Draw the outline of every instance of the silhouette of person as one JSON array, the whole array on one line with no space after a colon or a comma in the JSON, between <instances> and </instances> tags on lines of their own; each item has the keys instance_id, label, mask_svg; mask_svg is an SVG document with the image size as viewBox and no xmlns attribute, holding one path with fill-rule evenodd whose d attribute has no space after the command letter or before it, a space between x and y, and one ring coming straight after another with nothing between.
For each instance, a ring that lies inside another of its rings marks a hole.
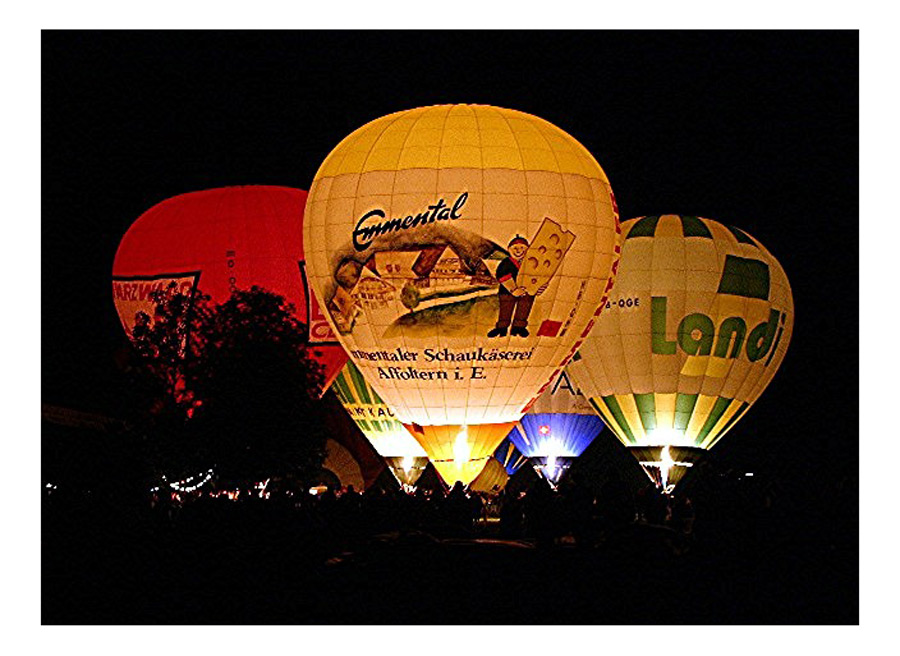
<instances>
[{"instance_id":1,"label":"silhouette of person","mask_svg":"<svg viewBox=\"0 0 900 656\"><path fill-rule=\"evenodd\" d=\"M445 519L454 529L465 531L471 528L473 518L472 517L471 503L466 493L464 485L460 481L456 481L453 487L446 498L444 507L445 511Z\"/></svg>"},{"instance_id":2,"label":"silhouette of person","mask_svg":"<svg viewBox=\"0 0 900 656\"><path fill-rule=\"evenodd\" d=\"M538 479L532 485L526 494L524 511L526 525L536 538L536 546L544 548L554 545L554 525L556 518L551 510L554 504L554 493L547 482L543 479Z\"/></svg>"}]
</instances>

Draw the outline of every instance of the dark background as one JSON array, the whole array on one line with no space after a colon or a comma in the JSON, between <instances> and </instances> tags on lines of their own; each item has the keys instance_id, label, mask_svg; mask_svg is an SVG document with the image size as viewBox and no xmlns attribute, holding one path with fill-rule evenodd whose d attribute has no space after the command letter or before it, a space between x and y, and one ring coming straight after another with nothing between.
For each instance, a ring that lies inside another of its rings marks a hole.
<instances>
[{"instance_id":1,"label":"dark background","mask_svg":"<svg viewBox=\"0 0 900 656\"><path fill-rule=\"evenodd\" d=\"M838 483L855 491L858 479L858 32L249 32L44 32L42 39L42 402L115 414L115 353L125 342L112 302L110 276L118 240L140 214L161 200L183 192L235 184L278 184L307 189L321 161L348 132L384 114L421 105L462 102L493 104L535 114L566 130L590 150L610 178L623 219L647 214L682 213L712 218L741 228L760 240L781 262L792 285L796 312L793 338L782 366L763 396L716 450L721 457L774 478L800 509L817 503L818 489ZM830 513L831 530L858 535L858 502ZM808 522L796 530L816 531Z\"/></svg>"}]
</instances>

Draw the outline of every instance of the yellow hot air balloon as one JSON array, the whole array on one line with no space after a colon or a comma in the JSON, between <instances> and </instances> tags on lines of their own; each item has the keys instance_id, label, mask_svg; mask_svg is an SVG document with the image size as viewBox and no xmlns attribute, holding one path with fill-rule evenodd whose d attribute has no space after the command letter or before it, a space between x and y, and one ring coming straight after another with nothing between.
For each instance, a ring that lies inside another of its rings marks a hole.
<instances>
[{"instance_id":1,"label":"yellow hot air balloon","mask_svg":"<svg viewBox=\"0 0 900 656\"><path fill-rule=\"evenodd\" d=\"M496 458L491 457L478 475L470 484L469 489L474 492L493 493L499 492L504 489L509 479L509 475L501 463Z\"/></svg>"},{"instance_id":2,"label":"yellow hot air balloon","mask_svg":"<svg viewBox=\"0 0 900 656\"><path fill-rule=\"evenodd\" d=\"M622 222L622 257L616 283L606 308L567 370L622 443L632 452L657 485L669 492L703 451L713 447L760 396L784 358L793 327L793 300L787 277L778 262L757 240L740 230L708 219L691 216L667 215L643 217Z\"/></svg>"},{"instance_id":3,"label":"yellow hot air balloon","mask_svg":"<svg viewBox=\"0 0 900 656\"><path fill-rule=\"evenodd\" d=\"M517 111L477 105L448 105L414 109L379 118L349 135L326 157L311 187L304 220L304 241L311 283L344 347L369 383L419 441L447 483L472 481L524 411L573 355L605 301L618 259L620 235L614 201L606 176L589 152L568 134L544 120Z\"/></svg>"},{"instance_id":4,"label":"yellow hot air balloon","mask_svg":"<svg viewBox=\"0 0 900 656\"><path fill-rule=\"evenodd\" d=\"M360 372L352 362L348 362L335 379L331 388L361 431L388 465L400 483L413 486L427 465L427 457L425 451L396 418L393 412L382 400L377 393L365 380Z\"/></svg>"}]
</instances>

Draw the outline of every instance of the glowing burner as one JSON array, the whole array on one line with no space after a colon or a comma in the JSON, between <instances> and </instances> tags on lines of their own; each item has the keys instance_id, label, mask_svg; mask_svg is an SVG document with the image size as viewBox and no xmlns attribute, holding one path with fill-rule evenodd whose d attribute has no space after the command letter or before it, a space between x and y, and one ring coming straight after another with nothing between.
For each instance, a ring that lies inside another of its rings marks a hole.
<instances>
[{"instance_id":1,"label":"glowing burner","mask_svg":"<svg viewBox=\"0 0 900 656\"><path fill-rule=\"evenodd\" d=\"M660 461L641 461L641 465L659 468L660 474L660 488L668 495L674 488L674 484L670 485L668 481L671 469L676 466L689 467L693 466L691 462L678 461L674 460L670 453L668 444L660 450Z\"/></svg>"},{"instance_id":2,"label":"glowing burner","mask_svg":"<svg viewBox=\"0 0 900 656\"><path fill-rule=\"evenodd\" d=\"M471 448L468 442L468 435L466 427L464 425L462 429L458 434L453 445L454 462L458 468L462 468L465 463L469 460L471 453Z\"/></svg>"}]
</instances>

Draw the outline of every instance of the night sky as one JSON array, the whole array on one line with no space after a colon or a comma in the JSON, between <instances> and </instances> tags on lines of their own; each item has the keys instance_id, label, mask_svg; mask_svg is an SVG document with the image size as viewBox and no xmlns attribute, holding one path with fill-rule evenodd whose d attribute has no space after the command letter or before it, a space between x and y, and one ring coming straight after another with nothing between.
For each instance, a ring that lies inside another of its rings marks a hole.
<instances>
[{"instance_id":1,"label":"night sky","mask_svg":"<svg viewBox=\"0 0 900 656\"><path fill-rule=\"evenodd\" d=\"M167 33L43 32L42 42L42 400L46 403L115 414L116 354L125 342L112 302L110 275L118 242L131 223L153 204L179 193L236 184L274 184L307 189L324 157L347 133L384 114L423 105L458 102L491 104L535 114L566 130L589 149L609 176L623 219L647 214L680 213L707 217L742 228L763 243L782 264L792 285L796 313L793 337L784 362L766 392L716 450L738 461L812 487L822 478L856 477L858 461L858 218L858 36L856 32L418 32Z\"/></svg>"}]
</instances>

